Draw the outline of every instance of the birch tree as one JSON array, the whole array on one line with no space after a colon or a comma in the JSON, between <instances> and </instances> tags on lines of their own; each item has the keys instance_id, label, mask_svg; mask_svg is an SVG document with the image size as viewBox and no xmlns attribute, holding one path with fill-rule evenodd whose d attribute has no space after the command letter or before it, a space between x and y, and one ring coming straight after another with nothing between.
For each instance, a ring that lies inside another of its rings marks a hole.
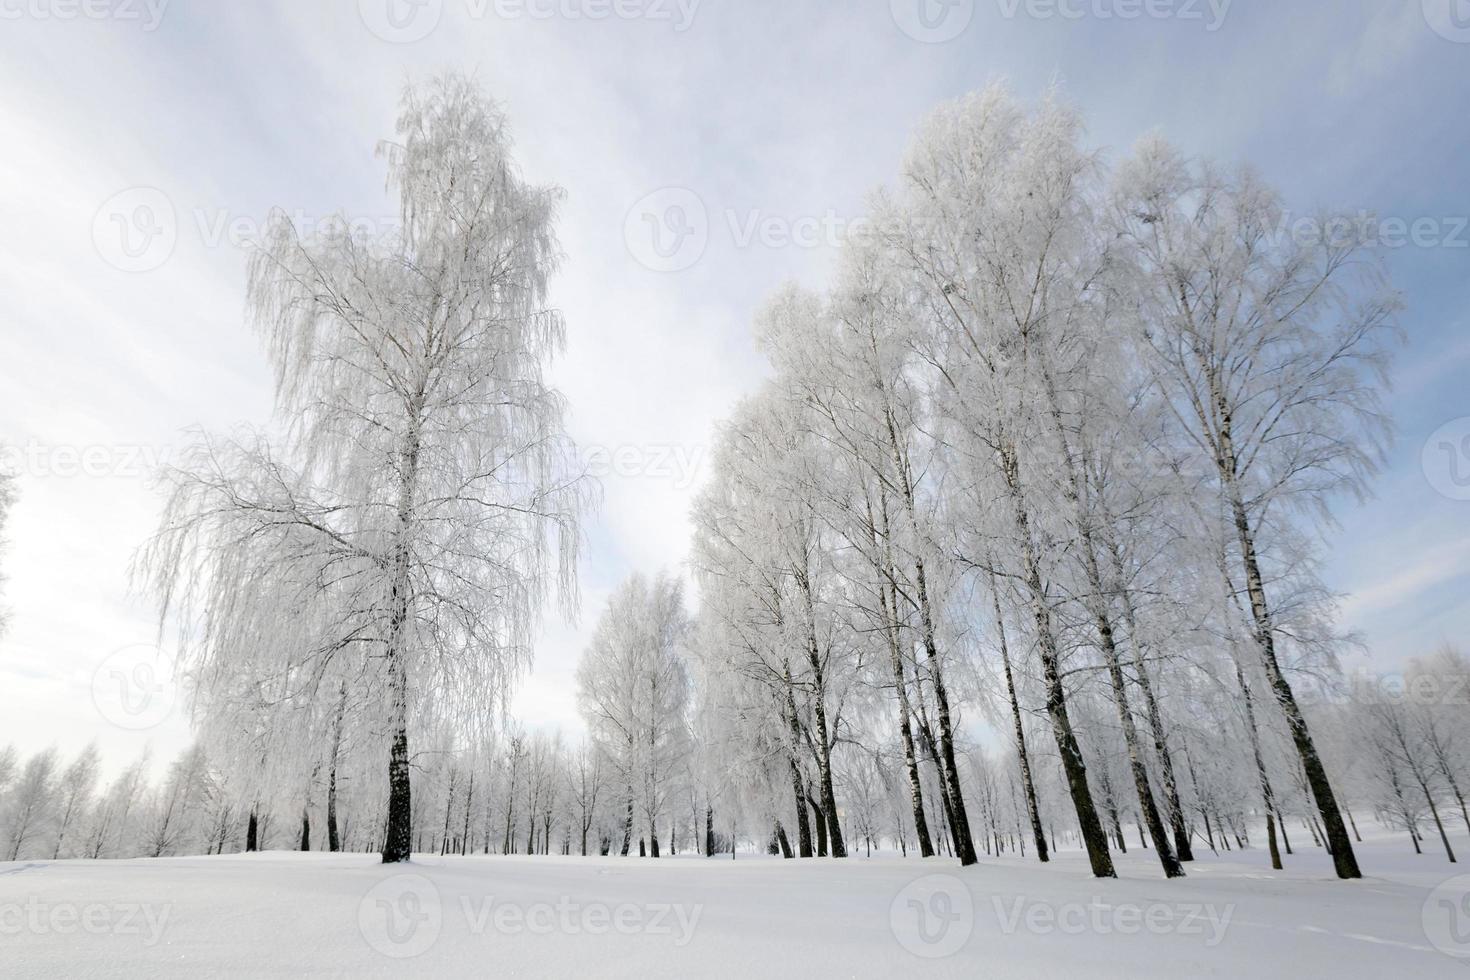
<instances>
[{"instance_id":1,"label":"birch tree","mask_svg":"<svg viewBox=\"0 0 1470 980\"><path fill-rule=\"evenodd\" d=\"M691 625L684 603L682 584L665 573L650 581L635 573L613 594L577 670L577 702L596 746L620 780L626 806L623 854L631 842L635 806L640 813L649 855L660 857L659 826L678 784L688 748L688 678L685 660Z\"/></svg>"},{"instance_id":2,"label":"birch tree","mask_svg":"<svg viewBox=\"0 0 1470 980\"><path fill-rule=\"evenodd\" d=\"M1304 238L1283 232L1291 220L1276 194L1248 170L1231 174L1186 161L1160 140L1145 141L1119 174L1114 210L1123 260L1136 290L1137 344L1174 414L1181 439L1195 450L1233 539L1254 628L1254 638L1273 697L1283 713L1321 817L1339 878L1361 877L1342 814L1310 729L1278 657L1278 635L1269 585L1277 535L1293 520L1325 523L1327 501L1334 493L1362 494L1381 454L1388 427L1382 408L1382 381L1399 304L1362 241L1328 232L1336 224L1322 221L1323 234Z\"/></svg>"},{"instance_id":3,"label":"birch tree","mask_svg":"<svg viewBox=\"0 0 1470 980\"><path fill-rule=\"evenodd\" d=\"M160 534L141 564L166 613L192 608L180 594L221 573L232 541L256 540L264 554L293 556L292 581L325 583L328 631L310 637L318 665L349 654L387 741L388 812L383 861L406 861L413 841L409 735L416 711L427 705L467 721L488 698L503 704L516 677L530 663L532 635L553 584L567 614L573 610L580 516L586 497L563 426L563 398L545 382L544 368L565 341L562 318L547 305L547 282L560 258L552 228L560 191L528 184L516 172L503 113L463 78L449 77L405 92L395 139L379 147L399 204L400 232L387 244L350 233L345 221L308 238L279 214L250 264L249 309L276 376L280 449L246 445L232 451L240 466L209 465L170 474L175 491Z\"/></svg>"}]
</instances>

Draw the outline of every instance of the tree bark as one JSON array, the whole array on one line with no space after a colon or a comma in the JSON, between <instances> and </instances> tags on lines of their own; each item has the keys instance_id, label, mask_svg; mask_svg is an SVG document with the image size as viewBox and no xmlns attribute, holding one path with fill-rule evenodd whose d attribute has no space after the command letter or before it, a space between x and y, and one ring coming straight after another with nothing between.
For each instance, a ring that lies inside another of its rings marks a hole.
<instances>
[{"instance_id":1,"label":"tree bark","mask_svg":"<svg viewBox=\"0 0 1470 980\"><path fill-rule=\"evenodd\" d=\"M806 810L806 796L804 783L796 757L795 752L801 738L800 725L797 715L790 666L786 663L784 670L787 721L790 744L787 751L797 818L798 853L801 858L813 857L813 847L811 829Z\"/></svg>"},{"instance_id":2,"label":"tree bark","mask_svg":"<svg viewBox=\"0 0 1470 980\"><path fill-rule=\"evenodd\" d=\"M912 733L912 711L908 694L906 672L903 664L897 617L897 599L891 582L880 583L880 594L885 618L888 622L887 637L889 644L890 659L899 703L899 727L910 791L910 801L921 858L933 857L934 852L924 811L922 787ZM883 520L886 533L887 523L885 503ZM892 566L890 557L889 570L891 575Z\"/></svg>"},{"instance_id":3,"label":"tree bark","mask_svg":"<svg viewBox=\"0 0 1470 980\"><path fill-rule=\"evenodd\" d=\"M1221 422L1220 451L1217 462L1228 497L1239 545L1259 651L1273 693L1284 714L1324 827L1337 876L1342 879L1361 879L1361 872L1326 770L1294 693L1279 666L1274 645L1275 631L1255 548L1255 539L1237 480L1237 463L1232 439L1230 410L1213 372L1208 379Z\"/></svg>"},{"instance_id":4,"label":"tree bark","mask_svg":"<svg viewBox=\"0 0 1470 980\"><path fill-rule=\"evenodd\" d=\"M915 581L922 631L922 641L927 655L938 715L940 752L937 759L948 798L947 812L950 822L950 836L963 867L978 862L959 780L953 743L951 711L938 650L923 557L914 555ZM894 463L900 477L900 485L911 528L916 540L922 540L907 457L901 447L891 406L885 406L884 414ZM840 836L834 836L834 849L840 846ZM836 825L835 807L832 811L832 822Z\"/></svg>"},{"instance_id":5,"label":"tree bark","mask_svg":"<svg viewBox=\"0 0 1470 980\"><path fill-rule=\"evenodd\" d=\"M1070 720L1060 670L1060 658L1047 605L1029 519L1021 493L1018 464L1014 452L1006 448L1002 455L1003 470L1011 501L1017 534L1021 541L1027 586L1031 596L1047 697L1046 706L1093 875L1103 878L1116 877L1104 830L1098 816L1087 781L1086 766Z\"/></svg>"},{"instance_id":6,"label":"tree bark","mask_svg":"<svg viewBox=\"0 0 1470 980\"><path fill-rule=\"evenodd\" d=\"M1244 711L1255 764L1262 793L1272 870L1282 870L1283 866L1277 841L1276 824L1272 814L1275 808L1274 797L1262 751L1254 712L1252 691L1237 660L1236 667L1238 682L1241 687Z\"/></svg>"},{"instance_id":7,"label":"tree bark","mask_svg":"<svg viewBox=\"0 0 1470 980\"><path fill-rule=\"evenodd\" d=\"M1023 718L1019 706L995 576L992 569L990 576L990 585L1007 694L1010 704L1026 805L1039 862L1045 863L1049 862L1049 853L1042 822L1040 816L1023 725Z\"/></svg>"},{"instance_id":8,"label":"tree bark","mask_svg":"<svg viewBox=\"0 0 1470 980\"><path fill-rule=\"evenodd\" d=\"M1156 755L1159 761L1159 772L1168 817L1173 831L1175 851L1180 863L1194 861L1191 842L1162 716L1139 637L1136 614L1130 590L1126 584L1121 556L1113 549L1114 568L1118 578L1125 619L1129 633L1130 647L1138 685L1143 695Z\"/></svg>"}]
</instances>

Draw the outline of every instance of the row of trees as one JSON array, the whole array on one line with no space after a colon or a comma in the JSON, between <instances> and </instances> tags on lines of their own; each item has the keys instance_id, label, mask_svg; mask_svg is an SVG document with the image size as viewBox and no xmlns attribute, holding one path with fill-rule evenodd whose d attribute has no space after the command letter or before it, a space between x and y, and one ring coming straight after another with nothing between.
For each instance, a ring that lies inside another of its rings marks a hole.
<instances>
[{"instance_id":1,"label":"row of trees","mask_svg":"<svg viewBox=\"0 0 1470 980\"><path fill-rule=\"evenodd\" d=\"M739 408L718 439L713 479L696 507L694 557L709 664L699 696L718 720L722 744L770 785L777 837L794 814L799 853L809 853L809 814L839 857L847 849L835 789L841 747L900 760L918 853L933 854L937 823L962 864L977 860L974 790L966 792L960 714L969 705L991 715L1011 737L1031 846L1046 860L1048 823L1075 827L1097 877L1114 875L1109 840L1122 847L1119 812L1136 812L1166 877L1182 876L1196 835L1181 772L1197 779L1184 720L1238 714L1242 721L1196 741L1192 750L1224 768L1254 770L1257 807L1268 814L1284 776L1298 781L1340 877L1360 876L1339 793L1298 691L1334 669L1333 597L1320 585L1314 556L1330 502L1365 490L1388 432L1380 392L1399 302L1363 242L1291 233L1284 205L1253 173L1190 161L1156 138L1114 168L1082 146L1080 118L1054 95L1029 110L999 86L941 107L921 127L897 188L876 196L864 233L845 244L835 286L824 296L788 286L768 303L757 329L774 377ZM1039 789L1038 761L1059 766L1066 814ZM1284 735L1291 752L1273 768L1273 731Z\"/></svg>"},{"instance_id":2,"label":"row of trees","mask_svg":"<svg viewBox=\"0 0 1470 980\"><path fill-rule=\"evenodd\" d=\"M784 746L767 746L769 757L753 756L727 710L701 710L696 691L708 657L697 646L697 620L685 646L645 664L674 662L671 691L684 679L683 699L654 704L636 692L659 675L592 649L582 669L588 707L596 675L628 678L626 697L602 687L604 710L641 720L633 730L654 734L617 762L627 740L607 740L589 723L589 738L569 744L557 733L506 726L485 743L424 739L414 765L413 851L444 854L733 854L737 842L799 857L785 772L771 773L772 763L786 761ZM12 747L0 750L0 860L139 857L278 849L381 851L385 788L366 746L351 745L333 791L325 771L297 772L266 789L235 767L233 755L193 745L155 778L148 754L104 780L95 745L64 761L50 748L21 761ZM1420 852L1430 834L1452 863L1451 833L1470 826L1467 810L1470 660L1448 648L1388 680L1351 677L1330 703L1310 704L1307 714L1339 783L1354 839L1365 814ZM1218 749L1250 741L1242 709L1223 698L1199 701L1201 715L1171 728L1170 742L1183 761L1181 799L1195 845L1219 851L1250 847L1264 819L1274 867L1293 853L1292 834L1321 848L1326 837L1283 724L1265 725L1259 735L1271 797L1263 801L1256 762ZM961 779L979 851L1038 857L1081 842L1066 813L1070 796L1055 753L1033 751L1030 766L1047 852L1037 850L1017 749L989 750L963 735L957 745ZM854 852L878 848L921 854L905 759L891 730L872 747L863 738L841 739L833 758L839 825ZM1145 820L1126 788L1130 760L1115 728L1088 756L1111 848L1149 847ZM934 852L955 855L942 812L939 765L925 755L916 762ZM802 792L816 836L812 854L830 854L830 825L812 786ZM668 599L679 587L665 579L661 588L642 582L619 591L620 616L651 595ZM1105 719L1089 712L1107 705L1083 703L1078 728L1106 731ZM815 760L799 752L797 766L809 783Z\"/></svg>"},{"instance_id":3,"label":"row of trees","mask_svg":"<svg viewBox=\"0 0 1470 980\"><path fill-rule=\"evenodd\" d=\"M283 219L250 265L250 307L276 374L279 420L269 431L200 437L192 457L166 474L171 497L159 533L140 553L137 576L176 625L200 740L153 790L137 765L126 793L44 753L25 763L0 800L12 857L76 849L101 819L118 855L286 846L377 850L394 862L419 849L471 853L729 853L740 838L795 858L889 847L927 857L1084 849L1094 875L1108 877L1133 825L1167 877L1182 876L1197 847L1247 847L1259 819L1276 867L1296 825L1329 851L1340 877L1358 877L1353 805L1419 840L1432 824L1451 859L1446 812L1465 818L1465 661L1450 652L1414 669L1442 696L1401 700L1339 676L1335 602L1316 566L1329 505L1365 491L1389 433L1380 398L1399 302L1365 242L1307 233L1255 174L1189 160L1156 138L1113 167L1083 145L1081 120L1055 95L1025 107L999 86L940 107L921 127L896 187L878 194L825 294L785 286L756 324L771 376L719 431L712 476L693 507L692 605L679 578L633 576L611 597L576 676L586 742L518 730L503 714L547 597L574 605L579 520L588 501L544 366L562 342L561 320L544 306L557 192L523 183L511 163L503 116L460 78L406 93L396 142L384 145L404 232L386 245L331 228L306 241Z\"/></svg>"}]
</instances>

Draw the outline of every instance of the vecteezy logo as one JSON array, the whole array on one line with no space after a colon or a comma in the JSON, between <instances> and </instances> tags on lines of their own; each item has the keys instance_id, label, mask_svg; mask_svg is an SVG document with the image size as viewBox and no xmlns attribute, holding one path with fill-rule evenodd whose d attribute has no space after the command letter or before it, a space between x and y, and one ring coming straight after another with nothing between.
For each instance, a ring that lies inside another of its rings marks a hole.
<instances>
[{"instance_id":1,"label":"vecteezy logo","mask_svg":"<svg viewBox=\"0 0 1470 980\"><path fill-rule=\"evenodd\" d=\"M1444 881L1430 893L1421 909L1421 921L1426 937L1436 949L1449 956L1461 959L1470 959L1470 875L1462 875Z\"/></svg>"},{"instance_id":2,"label":"vecteezy logo","mask_svg":"<svg viewBox=\"0 0 1470 980\"><path fill-rule=\"evenodd\" d=\"M1470 0L1422 0L1424 16L1431 28L1442 37L1457 43L1470 43Z\"/></svg>"},{"instance_id":3,"label":"vecteezy logo","mask_svg":"<svg viewBox=\"0 0 1470 980\"><path fill-rule=\"evenodd\" d=\"M1470 501L1470 416L1451 421L1433 433L1425 443L1421 458L1422 470L1430 484L1438 493L1452 500Z\"/></svg>"},{"instance_id":4,"label":"vecteezy logo","mask_svg":"<svg viewBox=\"0 0 1470 980\"><path fill-rule=\"evenodd\" d=\"M420 41L434 31L441 19L443 0L359 0L359 14L364 24L372 34L387 42L405 44Z\"/></svg>"},{"instance_id":5,"label":"vecteezy logo","mask_svg":"<svg viewBox=\"0 0 1470 980\"><path fill-rule=\"evenodd\" d=\"M117 269L127 272L146 272L160 267L172 254L177 243L178 231L175 209L170 199L160 190L150 187L135 187L123 191L108 199L94 215L92 234L95 247L102 258Z\"/></svg>"},{"instance_id":6,"label":"vecteezy logo","mask_svg":"<svg viewBox=\"0 0 1470 980\"><path fill-rule=\"evenodd\" d=\"M92 697L97 710L107 721L121 728L137 731L152 728L163 722L172 711L177 699L177 688L167 659L156 646L141 644L122 648L108 655L94 671L92 679Z\"/></svg>"},{"instance_id":7,"label":"vecteezy logo","mask_svg":"<svg viewBox=\"0 0 1470 980\"><path fill-rule=\"evenodd\" d=\"M924 43L943 43L954 39L964 32L973 18L974 10L974 0L890 0L890 8L894 22L907 36Z\"/></svg>"},{"instance_id":8,"label":"vecteezy logo","mask_svg":"<svg viewBox=\"0 0 1470 980\"><path fill-rule=\"evenodd\" d=\"M424 876L413 874L399 874L383 879L367 892L359 904L358 921L360 932L372 948L383 955L397 959L411 958L422 954L434 945L441 931L443 919L442 906L437 888Z\"/></svg>"},{"instance_id":9,"label":"vecteezy logo","mask_svg":"<svg viewBox=\"0 0 1470 980\"><path fill-rule=\"evenodd\" d=\"M624 230L625 241L630 252L638 262L651 270L661 272L676 272L691 268L703 256L709 241L709 219L704 203L692 190L669 186L641 198L626 215Z\"/></svg>"},{"instance_id":10,"label":"vecteezy logo","mask_svg":"<svg viewBox=\"0 0 1470 980\"><path fill-rule=\"evenodd\" d=\"M890 925L894 936L907 951L921 958L936 959L950 956L961 950L969 940L974 926L973 898L964 882L952 875L936 874L917 879L901 890L890 905Z\"/></svg>"}]
</instances>

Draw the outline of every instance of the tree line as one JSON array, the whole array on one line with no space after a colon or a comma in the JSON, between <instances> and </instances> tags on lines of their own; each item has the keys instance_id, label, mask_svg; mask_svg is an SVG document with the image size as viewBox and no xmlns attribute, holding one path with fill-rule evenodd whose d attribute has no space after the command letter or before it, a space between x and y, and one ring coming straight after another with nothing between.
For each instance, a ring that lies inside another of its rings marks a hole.
<instances>
[{"instance_id":1,"label":"tree line","mask_svg":"<svg viewBox=\"0 0 1470 980\"><path fill-rule=\"evenodd\" d=\"M696 499L688 574L628 577L602 612L575 679L585 739L522 730L505 712L548 600L574 610L581 525L596 490L578 471L560 396L543 375L565 332L546 290L560 256L553 229L558 192L520 178L501 110L453 75L404 94L397 138L381 147L403 219L398 240L368 240L331 225L304 239L283 215L249 265L249 308L277 381L277 418L268 428L198 436L190 455L163 475L169 496L159 531L140 552L135 574L175 633L200 740L152 787L140 762L99 793L94 753L62 769L53 751L7 766L0 806L12 858L84 849L100 820L112 837L94 856L282 847L372 850L395 862L413 853L732 854L740 841L789 857L844 856L881 847L961 862L1012 852L1046 862L1061 847L1080 847L1100 878L1135 836L1169 878L1183 876L1196 851L1248 848L1261 821L1272 866L1291 854L1293 827L1330 854L1339 877L1358 877L1356 808L1420 844L1430 827L1452 861L1447 822L1465 821L1466 660L1451 649L1414 663L1396 692L1339 670L1347 636L1319 567L1333 507L1367 493L1391 432L1383 395L1401 304L1370 241L1327 213L1300 220L1253 170L1191 159L1152 136L1116 163L1086 145L1081 117L1056 91L1029 105L998 85L942 105L923 121L894 184L875 193L822 292L787 284L766 302L754 327L770 376L718 429L710 476Z\"/></svg>"}]
</instances>

